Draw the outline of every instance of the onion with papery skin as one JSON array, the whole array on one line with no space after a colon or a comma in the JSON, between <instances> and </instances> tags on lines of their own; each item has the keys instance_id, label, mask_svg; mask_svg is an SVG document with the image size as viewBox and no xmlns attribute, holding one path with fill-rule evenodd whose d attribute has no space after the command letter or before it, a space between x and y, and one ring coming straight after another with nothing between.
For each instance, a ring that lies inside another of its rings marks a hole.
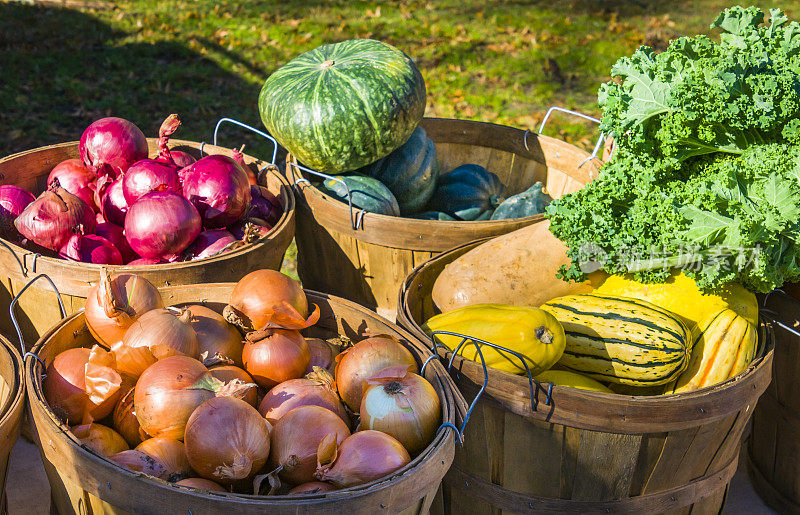
<instances>
[{"instance_id":1,"label":"onion with papery skin","mask_svg":"<svg viewBox=\"0 0 800 515\"><path fill-rule=\"evenodd\" d=\"M410 366L410 371L416 373L418 368L413 356L397 339L389 335L377 335L365 339L336 356L336 365L335 374L338 392L342 399L352 411L359 412L361 404L363 383L377 372L386 367L406 365Z\"/></svg>"},{"instance_id":2,"label":"onion with papery skin","mask_svg":"<svg viewBox=\"0 0 800 515\"><path fill-rule=\"evenodd\" d=\"M246 173L242 167L229 157L221 155L211 155L202 158L182 171L183 195L196 207L202 218L204 227L209 229L226 227L243 217L249 208L251 199L250 192L250 185Z\"/></svg>"},{"instance_id":3,"label":"onion with papery skin","mask_svg":"<svg viewBox=\"0 0 800 515\"><path fill-rule=\"evenodd\" d=\"M183 164L183 155L188 155L183 152L176 151L173 153L168 145L169 137L178 129L182 122L177 114L170 114L162 123L159 129L159 137L157 141L158 152L156 158L157 161L171 165L178 169L182 168L187 165ZM180 154L178 157L172 154ZM175 159L181 159L180 163Z\"/></svg>"},{"instance_id":4,"label":"onion with papery skin","mask_svg":"<svg viewBox=\"0 0 800 515\"><path fill-rule=\"evenodd\" d=\"M100 343L109 348L115 343L122 340L126 331L140 315L150 310L163 307L163 302L157 289L147 279L135 274L116 274L111 276L107 269L102 269L100 276L100 282L89 291L86 302L85 311L86 323L93 337Z\"/></svg>"},{"instance_id":5,"label":"onion with papery skin","mask_svg":"<svg viewBox=\"0 0 800 515\"><path fill-rule=\"evenodd\" d=\"M147 141L141 130L134 124L124 119L116 117L106 117L95 121L83 132L79 144L79 156L88 169L98 176L108 175L116 177L127 170L134 163L147 157L148 153Z\"/></svg>"},{"instance_id":6,"label":"onion with papery skin","mask_svg":"<svg viewBox=\"0 0 800 515\"><path fill-rule=\"evenodd\" d=\"M228 397L218 397L206 401L193 412L186 425L185 438L186 452L192 467L200 476L224 484L229 484L255 476L265 464L270 452L270 427L254 408L242 400Z\"/></svg>"},{"instance_id":7,"label":"onion with papery skin","mask_svg":"<svg viewBox=\"0 0 800 515\"><path fill-rule=\"evenodd\" d=\"M246 163L244 159L243 151L245 146L243 144L240 149L233 149L232 154L232 159L242 167L246 174L250 185L256 185L258 184L256 175L250 167Z\"/></svg>"},{"instance_id":8,"label":"onion with papery skin","mask_svg":"<svg viewBox=\"0 0 800 515\"><path fill-rule=\"evenodd\" d=\"M133 377L138 377L151 365L157 361L171 356L182 355L197 359L199 355L197 336L190 323L192 315L191 311L185 308L179 311L174 308L157 308L142 314L129 328L125 334L121 345L115 345L112 349L116 356L118 371Z\"/></svg>"},{"instance_id":9,"label":"onion with papery skin","mask_svg":"<svg viewBox=\"0 0 800 515\"><path fill-rule=\"evenodd\" d=\"M127 263L130 266L148 266L166 263L166 261L158 259L150 258L139 258L134 260Z\"/></svg>"},{"instance_id":10,"label":"onion with papery skin","mask_svg":"<svg viewBox=\"0 0 800 515\"><path fill-rule=\"evenodd\" d=\"M302 377L308 366L310 355L308 346L298 330L270 329L251 333L246 336L242 357L245 370L251 375L259 386L270 388L280 383L288 380Z\"/></svg>"},{"instance_id":11,"label":"onion with papery skin","mask_svg":"<svg viewBox=\"0 0 800 515\"><path fill-rule=\"evenodd\" d=\"M191 474L191 468L186 453L184 443L172 438L162 437L156 437L145 440L138 445L135 450L140 451L159 461L166 467L168 475L167 481L173 482L188 478Z\"/></svg>"},{"instance_id":12,"label":"onion with papery skin","mask_svg":"<svg viewBox=\"0 0 800 515\"><path fill-rule=\"evenodd\" d=\"M204 365L195 359L185 356L171 356L158 361L143 372L136 384L134 399L136 414L142 430L152 437L163 436L182 440L186 423L193 411L202 403L218 395L242 396L251 386L234 383L226 385L212 376Z\"/></svg>"},{"instance_id":13,"label":"onion with papery skin","mask_svg":"<svg viewBox=\"0 0 800 515\"><path fill-rule=\"evenodd\" d=\"M299 283L278 271L263 269L251 272L238 281L231 295L230 301L223 311L226 320L246 330L256 330L268 327L276 327L288 329L303 329L317 322L319 318L318 306L310 316L306 295Z\"/></svg>"},{"instance_id":14,"label":"onion with papery skin","mask_svg":"<svg viewBox=\"0 0 800 515\"><path fill-rule=\"evenodd\" d=\"M138 259L138 255L131 249L123 233L123 228L115 224L108 222L104 222L98 221L95 231L95 234L106 239L112 243L120 253L124 264Z\"/></svg>"},{"instance_id":15,"label":"onion with papery skin","mask_svg":"<svg viewBox=\"0 0 800 515\"><path fill-rule=\"evenodd\" d=\"M138 199L136 203L129 208L125 220L125 235L132 249L142 257L163 259L167 261L175 261L201 231L201 221L200 216L194 206L182 196L173 192L152 192Z\"/></svg>"},{"instance_id":16,"label":"onion with papery skin","mask_svg":"<svg viewBox=\"0 0 800 515\"><path fill-rule=\"evenodd\" d=\"M209 257L232 250L232 244L236 244L238 240L226 229L203 230L184 252L184 259L191 260L203 259Z\"/></svg>"},{"instance_id":17,"label":"onion with papery skin","mask_svg":"<svg viewBox=\"0 0 800 515\"><path fill-rule=\"evenodd\" d=\"M281 383L272 388L264 397L259 406L259 411L264 418L274 425L287 413L293 409L301 406L312 405L328 409L336 414L349 426L350 420L346 411L337 394L333 376L324 369L318 368L304 378L288 380Z\"/></svg>"},{"instance_id":18,"label":"onion with papery skin","mask_svg":"<svg viewBox=\"0 0 800 515\"><path fill-rule=\"evenodd\" d=\"M58 180L54 180L49 186L47 190L25 208L23 212L16 218L14 225L21 235L33 242L46 248L57 252L78 229L82 228L87 234L94 232L96 224L94 211L87 203L59 186Z\"/></svg>"},{"instance_id":19,"label":"onion with papery skin","mask_svg":"<svg viewBox=\"0 0 800 515\"><path fill-rule=\"evenodd\" d=\"M52 410L72 424L84 424L104 418L112 411L120 395L121 377L113 368L113 359L98 346L94 346L91 350L84 348L72 348L59 353L47 369L43 384L44 396Z\"/></svg>"},{"instance_id":20,"label":"onion with papery skin","mask_svg":"<svg viewBox=\"0 0 800 515\"><path fill-rule=\"evenodd\" d=\"M105 219L110 222L120 226L124 225L127 212L129 208L124 196L123 189L123 176L113 181L108 177L101 177L97 183L95 195L95 201Z\"/></svg>"},{"instance_id":21,"label":"onion with papery skin","mask_svg":"<svg viewBox=\"0 0 800 515\"><path fill-rule=\"evenodd\" d=\"M122 265L123 259L120 252L112 242L103 237L93 234L84 234L81 231L71 236L58 252L58 256L66 260L97 264Z\"/></svg>"},{"instance_id":22,"label":"onion with papery skin","mask_svg":"<svg viewBox=\"0 0 800 515\"><path fill-rule=\"evenodd\" d=\"M129 449L129 446L123 437L111 428L97 423L90 423L73 427L70 431L88 447L105 456L109 456Z\"/></svg>"},{"instance_id":23,"label":"onion with papery skin","mask_svg":"<svg viewBox=\"0 0 800 515\"><path fill-rule=\"evenodd\" d=\"M274 226L283 214L283 207L281 201L267 189L256 186L251 186L251 205L247 215L250 218L255 218L263 220L270 226Z\"/></svg>"},{"instance_id":24,"label":"onion with papery skin","mask_svg":"<svg viewBox=\"0 0 800 515\"><path fill-rule=\"evenodd\" d=\"M100 210L94 200L97 176L87 168L80 159L68 159L56 165L49 174L46 184L51 184L54 179L58 179L60 186L74 195L80 198L96 212Z\"/></svg>"},{"instance_id":25,"label":"onion with papery skin","mask_svg":"<svg viewBox=\"0 0 800 515\"><path fill-rule=\"evenodd\" d=\"M367 483L384 477L402 468L410 462L410 456L407 450L393 437L383 432L371 430L364 430L353 434L338 445L334 438L328 437L320 444L318 452L318 466L315 476L319 481L329 482L340 488L345 488Z\"/></svg>"},{"instance_id":26,"label":"onion with papery skin","mask_svg":"<svg viewBox=\"0 0 800 515\"><path fill-rule=\"evenodd\" d=\"M262 220L246 218L229 227L229 230L236 240L246 243L253 243L257 241L262 237L267 235L273 227L268 225Z\"/></svg>"},{"instance_id":27,"label":"onion with papery skin","mask_svg":"<svg viewBox=\"0 0 800 515\"><path fill-rule=\"evenodd\" d=\"M337 488L330 484L317 481L312 481L292 488L286 495L314 494L331 492L337 490Z\"/></svg>"},{"instance_id":28,"label":"onion with papery skin","mask_svg":"<svg viewBox=\"0 0 800 515\"><path fill-rule=\"evenodd\" d=\"M350 434L349 428L339 416L331 411L318 406L300 406L290 411L280 418L273 428L271 443L272 451L270 455L269 464L272 469L282 466L279 476L282 481L295 485L313 481L317 463L317 451L324 438L331 436L337 444L343 442Z\"/></svg>"},{"instance_id":29,"label":"onion with papery skin","mask_svg":"<svg viewBox=\"0 0 800 515\"><path fill-rule=\"evenodd\" d=\"M217 365L209 368L210 374L224 383L228 383L236 379L240 380L244 383L252 385L242 399L255 408L258 404L258 393L257 388L252 378L246 371L239 367L232 365Z\"/></svg>"},{"instance_id":30,"label":"onion with papery skin","mask_svg":"<svg viewBox=\"0 0 800 515\"><path fill-rule=\"evenodd\" d=\"M122 188L126 203L131 206L141 197L151 192L158 191L167 191L181 194L181 185L176 166L151 159L143 159L133 164L125 173L122 180Z\"/></svg>"},{"instance_id":31,"label":"onion with papery skin","mask_svg":"<svg viewBox=\"0 0 800 515\"><path fill-rule=\"evenodd\" d=\"M439 397L431 384L424 378L408 371L408 365L384 368L366 381L360 411L360 428L385 432L394 437L412 454L422 451L433 439L440 424L441 416Z\"/></svg>"},{"instance_id":32,"label":"onion with papery skin","mask_svg":"<svg viewBox=\"0 0 800 515\"><path fill-rule=\"evenodd\" d=\"M309 366L306 372L308 374L314 371L314 367L318 367L332 372L334 363L335 355L333 347L327 341L317 338L306 338L306 343L308 344L310 352L310 361Z\"/></svg>"},{"instance_id":33,"label":"onion with papery skin","mask_svg":"<svg viewBox=\"0 0 800 515\"><path fill-rule=\"evenodd\" d=\"M134 389L130 389L121 396L114 409L113 414L113 425L115 430L125 439L129 446L134 447L143 441L140 431L140 426L135 414L134 403Z\"/></svg>"},{"instance_id":34,"label":"onion with papery skin","mask_svg":"<svg viewBox=\"0 0 800 515\"><path fill-rule=\"evenodd\" d=\"M190 324L195 331L197 336L200 358L206 366L228 362L239 367L243 367L242 357L243 343L241 333L224 319L219 313L205 306L199 305L188 305L192 313Z\"/></svg>"},{"instance_id":35,"label":"onion with papery skin","mask_svg":"<svg viewBox=\"0 0 800 515\"><path fill-rule=\"evenodd\" d=\"M22 188L12 185L0 185L0 237L12 240L18 240L20 237L19 233L14 225L15 220L36 197L28 191Z\"/></svg>"},{"instance_id":36,"label":"onion with papery skin","mask_svg":"<svg viewBox=\"0 0 800 515\"><path fill-rule=\"evenodd\" d=\"M161 479L167 480L169 476L169 472L164 464L145 453L137 450L126 450L110 456L108 458L121 466L134 471L142 473Z\"/></svg>"},{"instance_id":37,"label":"onion with papery skin","mask_svg":"<svg viewBox=\"0 0 800 515\"><path fill-rule=\"evenodd\" d=\"M177 482L174 484L190 488L212 491L226 492L228 491L215 482L202 478L196 478L192 477Z\"/></svg>"}]
</instances>

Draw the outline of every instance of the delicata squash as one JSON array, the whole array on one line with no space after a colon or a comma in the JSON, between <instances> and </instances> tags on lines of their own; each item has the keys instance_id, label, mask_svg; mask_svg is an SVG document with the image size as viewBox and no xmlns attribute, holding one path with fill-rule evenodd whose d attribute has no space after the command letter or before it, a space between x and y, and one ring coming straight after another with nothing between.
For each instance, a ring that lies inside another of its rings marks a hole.
<instances>
[{"instance_id":1,"label":"delicata squash","mask_svg":"<svg viewBox=\"0 0 800 515\"><path fill-rule=\"evenodd\" d=\"M497 304L475 304L434 316L422 328L429 334L435 331L447 331L477 338L501 346L519 353L524 357L532 375L536 375L554 365L560 359L565 347L564 328L553 316L539 308L513 306ZM481 351L487 366L511 373L523 374L527 371L519 358L511 354L483 345ZM436 336L436 340L451 350L455 350L464 338L441 334ZM457 353L465 358L480 362L480 358L474 345L466 344Z\"/></svg>"}]
</instances>

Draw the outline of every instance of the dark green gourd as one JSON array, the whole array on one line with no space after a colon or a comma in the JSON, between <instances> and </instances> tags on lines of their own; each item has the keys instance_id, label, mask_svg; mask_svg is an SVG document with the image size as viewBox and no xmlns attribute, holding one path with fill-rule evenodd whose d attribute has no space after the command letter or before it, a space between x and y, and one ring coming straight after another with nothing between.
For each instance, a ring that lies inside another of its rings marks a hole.
<instances>
[{"instance_id":1,"label":"dark green gourd","mask_svg":"<svg viewBox=\"0 0 800 515\"><path fill-rule=\"evenodd\" d=\"M375 213L393 216L400 216L400 211L397 201L389 189L378 180L370 177L355 175L342 175L337 177L346 183L347 189L339 180L326 179L319 188L324 192L346 204L348 200L347 193L349 187L353 207Z\"/></svg>"},{"instance_id":2,"label":"dark green gourd","mask_svg":"<svg viewBox=\"0 0 800 515\"><path fill-rule=\"evenodd\" d=\"M405 143L385 157L362 169L362 173L380 180L395 195L403 215L415 213L423 209L433 194L439 174L439 169L435 146L422 127L417 127Z\"/></svg>"},{"instance_id":3,"label":"dark green gourd","mask_svg":"<svg viewBox=\"0 0 800 515\"><path fill-rule=\"evenodd\" d=\"M428 206L428 210L445 212L460 220L467 221L488 220L497 206L503 202L505 187L495 174L476 164L464 164L446 173L440 175L436 189Z\"/></svg>"},{"instance_id":4,"label":"dark green gourd","mask_svg":"<svg viewBox=\"0 0 800 515\"><path fill-rule=\"evenodd\" d=\"M491 217L492 220L497 220L522 218L544 213L547 206L553 200L552 197L543 191L544 186L541 182L537 182L528 189L516 195L509 197L498 206Z\"/></svg>"}]
</instances>

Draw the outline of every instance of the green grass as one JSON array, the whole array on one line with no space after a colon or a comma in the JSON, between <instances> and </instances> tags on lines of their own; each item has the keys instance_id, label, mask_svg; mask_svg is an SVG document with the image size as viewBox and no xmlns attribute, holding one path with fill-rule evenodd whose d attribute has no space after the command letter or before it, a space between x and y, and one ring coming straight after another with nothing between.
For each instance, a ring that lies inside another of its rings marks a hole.
<instances>
[{"instance_id":1,"label":"green grass","mask_svg":"<svg viewBox=\"0 0 800 515\"><path fill-rule=\"evenodd\" d=\"M323 44L361 36L385 40L412 55L424 75L428 89L427 116L458 117L536 129L549 105L558 105L597 116L596 93L615 61L644 43L662 49L669 40L680 35L707 32L709 24L729 2L714 0L693 1L615 0L528 1L454 0L397 2L230 0L122 0L105 9L67 9L18 3L0 3L0 155L48 144L78 139L83 129L96 118L113 115L130 119L154 137L162 119L172 111L180 114L185 124L175 137L209 142L214 122L226 115L260 127L256 104L258 92L267 75L297 54ZM557 115L546 131L587 149L598 135L593 124ZM235 129L225 128L220 143L232 147L246 143L251 154L268 157L272 148ZM765 8L780 6L791 14L800 15L800 0L781 2L753 2Z\"/></svg>"}]
</instances>

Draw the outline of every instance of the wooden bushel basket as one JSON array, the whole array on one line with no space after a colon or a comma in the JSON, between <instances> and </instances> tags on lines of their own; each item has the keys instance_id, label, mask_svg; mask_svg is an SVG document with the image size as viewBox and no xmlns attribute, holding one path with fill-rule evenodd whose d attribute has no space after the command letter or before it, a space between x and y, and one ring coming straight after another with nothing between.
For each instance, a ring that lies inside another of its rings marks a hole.
<instances>
[{"instance_id":1,"label":"wooden bushel basket","mask_svg":"<svg viewBox=\"0 0 800 515\"><path fill-rule=\"evenodd\" d=\"M431 444L404 468L382 479L363 485L329 493L271 497L212 492L203 493L135 473L118 465L83 446L49 407L44 399L42 387L42 366L33 355L27 357L25 371L28 384L29 410L39 442L46 473L50 483L54 507L62 514L161 514L170 513L215 514L390 513L427 514L443 477L451 464L454 452L454 432L447 428L440 429ZM341 334L357 340L368 332L394 335L411 351L421 365L431 353L406 331L360 306L346 300L306 290L309 302L320 306L321 320L303 333L308 336L329 338ZM46 364L50 364L57 354L67 349L92 344L82 312L62 321L46 333L32 349ZM234 283L168 287L161 290L166 305L203 302L220 312L229 299ZM443 422L454 422L458 400L455 385L437 359L425 368L425 375L441 398Z\"/></svg>"},{"instance_id":2,"label":"wooden bushel basket","mask_svg":"<svg viewBox=\"0 0 800 515\"><path fill-rule=\"evenodd\" d=\"M479 238L501 235L543 220L543 215L510 220L459 222L435 221L396 217L354 210L352 218L348 204L328 196L307 182L321 180L294 167L294 156L288 155L286 173L298 193L297 240L299 253L298 274L306 287L339 295L364 305L391 319L395 318L397 289L412 269L440 252ZM421 125L435 145L441 172L446 172L462 164L471 163L483 166L498 176L507 188L508 195L517 194L540 180L550 195L556 198L579 189L597 176L600 160L589 158L590 154L560 140L506 126L465 120L424 118Z\"/></svg>"},{"instance_id":3,"label":"wooden bushel basket","mask_svg":"<svg viewBox=\"0 0 800 515\"><path fill-rule=\"evenodd\" d=\"M295 202L289 183L269 163L245 154L244 159L259 179L260 184L281 200L284 207L283 215L269 233L256 242L226 253L200 260L145 266L108 266L112 272L121 271L139 274L157 286L236 281L251 271L264 268L280 269L283 257L294 236ZM0 311L7 316L0 317L0 332L6 336L17 335L8 316L10 301L38 274L46 274L60 291L67 314L73 314L83 307L89 290L100 278L100 265L88 264L43 256L1 239L0 245ZM0 182L22 187L37 194L46 188L45 182L52 168L61 161L78 157L78 142L70 142L25 151L0 159ZM15 312L21 327L24 341L30 344L62 318L56 293L45 281L37 281L20 296ZM170 148L186 151L199 158L200 143L175 139L170 141ZM205 154L232 154L231 149L205 144L202 149ZM157 151L156 139L148 139L151 156Z\"/></svg>"},{"instance_id":4,"label":"wooden bushel basket","mask_svg":"<svg viewBox=\"0 0 800 515\"><path fill-rule=\"evenodd\" d=\"M20 351L5 338L0 335L0 511L5 514L7 510L7 500L5 488L10 456L13 447L20 433L22 418L24 411L25 388L23 378L23 362Z\"/></svg>"},{"instance_id":5,"label":"wooden bushel basket","mask_svg":"<svg viewBox=\"0 0 800 515\"><path fill-rule=\"evenodd\" d=\"M535 387L536 411L532 410L528 378L488 368L488 388L474 409L466 428L463 447L458 445L454 462L443 483L443 506L445 514L543 511L549 513L644 513L719 514L724 504L728 486L737 468L742 434L757 400L769 385L773 355L773 333L770 325L762 325L758 356L746 371L723 383L697 391L665 396L632 396L601 393L553 385L549 405L546 386ZM411 272L399 294L398 322L422 341L432 342L420 326L437 312L431 299L432 285L446 265L484 241L477 241L444 253ZM453 367L454 380L466 398L472 400L485 379L481 364L456 357Z\"/></svg>"},{"instance_id":6,"label":"wooden bushel basket","mask_svg":"<svg viewBox=\"0 0 800 515\"><path fill-rule=\"evenodd\" d=\"M748 471L756 491L769 506L782 513L800 513L800 395L800 337L795 332L800 331L800 302L784 294L776 292L769 295L766 305L768 309L774 309L780 321L795 331L791 331L776 324L775 358L772 370L772 382L754 410L752 429L747 447Z\"/></svg>"}]
</instances>

